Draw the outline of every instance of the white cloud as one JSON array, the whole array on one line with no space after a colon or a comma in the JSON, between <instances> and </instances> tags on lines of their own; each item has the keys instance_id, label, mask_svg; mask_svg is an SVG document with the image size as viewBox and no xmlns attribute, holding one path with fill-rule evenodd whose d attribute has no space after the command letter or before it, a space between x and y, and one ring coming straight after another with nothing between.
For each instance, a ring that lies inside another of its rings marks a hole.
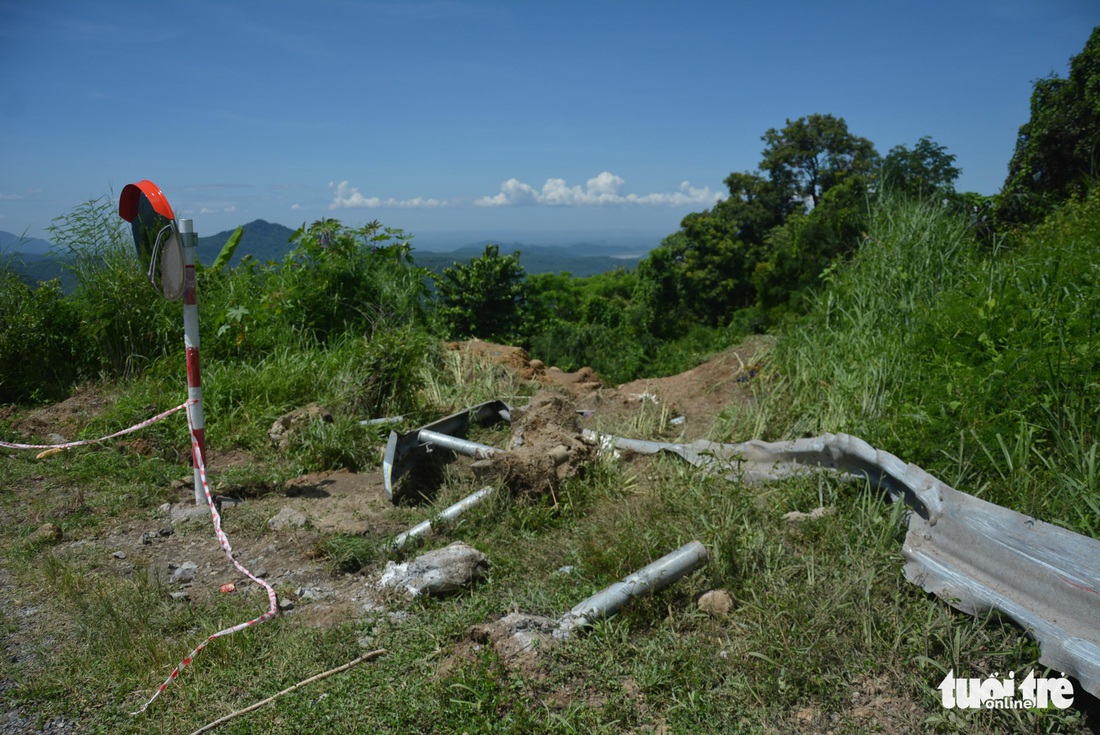
<instances>
[{"instance_id":1,"label":"white cloud","mask_svg":"<svg viewBox=\"0 0 1100 735\"><path fill-rule=\"evenodd\" d=\"M351 187L348 181L344 180L338 184L334 182L329 182L329 188L333 190L335 197L333 202L329 205L329 209L372 208L390 207L395 208L433 208L449 206L450 202L429 198L418 197L400 200L392 198L366 197L356 187Z\"/></svg>"},{"instance_id":2,"label":"white cloud","mask_svg":"<svg viewBox=\"0 0 1100 735\"><path fill-rule=\"evenodd\" d=\"M204 207L200 208L199 213L205 215L221 213L231 213L235 212L237 208L235 204L222 207Z\"/></svg>"},{"instance_id":3,"label":"white cloud","mask_svg":"<svg viewBox=\"0 0 1100 735\"><path fill-rule=\"evenodd\" d=\"M723 198L722 194L712 192L709 187L697 188L684 181L676 192L639 195L631 193L625 194L619 193L625 182L623 178L606 171L582 184L569 187L564 179L556 178L548 179L540 190L513 177L502 184L500 193L493 196L486 196L474 201L475 205L488 207L538 205L571 206L637 205L654 206L681 206L712 205Z\"/></svg>"},{"instance_id":4,"label":"white cloud","mask_svg":"<svg viewBox=\"0 0 1100 735\"><path fill-rule=\"evenodd\" d=\"M298 203L295 203L291 205L290 209L293 211L299 211L305 209L302 205Z\"/></svg>"}]
</instances>

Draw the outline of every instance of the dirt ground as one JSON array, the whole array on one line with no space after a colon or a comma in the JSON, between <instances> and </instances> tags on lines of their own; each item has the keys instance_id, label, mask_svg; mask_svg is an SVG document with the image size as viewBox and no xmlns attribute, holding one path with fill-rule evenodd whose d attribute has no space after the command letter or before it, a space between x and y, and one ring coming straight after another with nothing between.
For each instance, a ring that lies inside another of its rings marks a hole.
<instances>
[{"instance_id":1,"label":"dirt ground","mask_svg":"<svg viewBox=\"0 0 1100 735\"><path fill-rule=\"evenodd\" d=\"M593 454L579 439L580 429L638 413L644 405L664 407L669 417L685 417L680 432L685 441L707 434L717 413L728 403L746 395L745 383L753 378L764 340L752 340L680 375L608 387L589 367L570 373L544 366L518 348L477 341L448 344L473 359L504 365L540 388L527 411L519 412L513 428L512 449L498 465L498 476L521 492L552 492L559 481L580 471ZM342 471L306 475L289 481L281 491L235 499L233 489L220 490L218 473L253 460L246 452L210 452L208 472L216 495L227 494L221 508L223 526L242 564L280 589L289 606L304 598L310 602L287 610L319 625L351 616L369 600L371 585L365 575L335 575L317 552L317 541L332 534L392 536L405 529L393 520L380 471L361 473ZM263 592L233 569L213 536L209 509L195 506L189 470L185 469L174 485L176 499L148 519L128 519L92 538L63 539L54 547L57 554L102 561L99 572L123 575L145 574L167 582L185 598L198 601L232 581L235 594ZM85 387L65 401L18 415L5 408L12 427L28 439L58 435L51 440L70 439L83 424L103 412L115 398ZM2 519L34 527L51 522L49 517ZM125 450L143 453L139 434L123 439ZM196 565L193 581L171 582L188 575L175 573L187 563ZM79 490L72 490L68 499L60 495L58 503L80 503ZM556 463L549 456L564 447L564 460ZM272 522L282 527L256 536Z\"/></svg>"},{"instance_id":2,"label":"dirt ground","mask_svg":"<svg viewBox=\"0 0 1100 735\"><path fill-rule=\"evenodd\" d=\"M318 542L335 534L386 538L406 529L395 517L379 472L325 472L299 477L272 491L236 493L219 485L220 472L254 460L245 451L210 452L208 472L221 503L222 524L241 564L276 587L282 614L298 616L309 625L325 626L352 619L383 604L374 584L379 570L369 567L356 574L334 574L332 564L318 553ZM743 400L765 341L755 340L725 351L701 366L677 376L610 386L587 367L570 374L530 359L521 349L476 341L447 345L473 359L504 365L537 388L527 411L516 412L510 449L496 467L497 476L515 492L553 492L559 481L582 470L595 451L579 439L581 429L625 421L645 408L658 407L667 418L684 417L674 426L685 441L707 435L718 412L731 400ZM165 584L181 605L223 594L247 595L255 599L258 613L267 605L263 590L233 569L213 535L210 510L194 504L189 468L181 466L181 477L172 483L175 499L152 514L136 514L105 524L95 536L57 539L52 553L90 563L94 574L147 577ZM68 439L113 402L114 396L85 387L63 402L22 413L6 407L1 415L26 440L57 442ZM17 589L6 570L0 568L0 605L12 612L13 625L3 638L8 659L35 665L31 645L38 612L33 596ZM47 723L46 730L28 730L26 714L0 706L0 734L22 732L68 732L68 723ZM49 511L34 516L0 518L2 522L54 535ZM55 511L83 502L80 488L50 488L56 498ZM115 442L125 451L147 453L139 433ZM10 490L16 493L40 493L39 477Z\"/></svg>"}]
</instances>

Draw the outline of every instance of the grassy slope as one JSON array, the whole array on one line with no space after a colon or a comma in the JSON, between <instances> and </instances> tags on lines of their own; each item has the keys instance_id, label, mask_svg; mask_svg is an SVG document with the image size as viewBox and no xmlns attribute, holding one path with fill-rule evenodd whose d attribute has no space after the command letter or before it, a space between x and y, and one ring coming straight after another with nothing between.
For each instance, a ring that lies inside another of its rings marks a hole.
<instances>
[{"instance_id":1,"label":"grassy slope","mask_svg":"<svg viewBox=\"0 0 1100 735\"><path fill-rule=\"evenodd\" d=\"M359 654L359 641L388 649L387 656L302 690L223 728L223 732L669 732L1084 732L1080 711L945 713L933 689L949 668L979 676L1035 667L1037 647L1012 625L960 615L906 582L901 573L902 514L869 489L819 479L789 481L762 490L706 478L671 459L625 465L601 461L585 479L569 485L556 505L500 499L476 510L430 543L434 547L459 538L486 552L494 564L489 582L455 599L414 604L405 620L357 621L321 631L303 626L290 616L214 643L147 714L134 720L125 713L207 632L256 613L258 596L227 597L211 607L174 605L164 587L139 579L96 576L91 564L23 542L39 522L56 520L71 538L90 536L126 517L149 518L178 470L167 449L184 442L179 426L153 429L150 439L165 455L148 459L112 452L78 451L55 463L0 459L3 565L13 579L2 622L18 635L25 606L38 607L38 667L3 659L0 675L21 684L3 695L34 713L76 717L89 732L185 732ZM1089 255L1098 247L1089 203L1010 252L988 254L967 243L961 226L933 210L897 205L881 212L854 267L834 275L811 319L787 332L773 360L774 380L753 408L725 416L729 439L848 430L934 471L951 484L1095 535L1094 523L1096 428L1089 406L1092 345ZM370 463L372 441L345 422L309 438L287 461L264 455L262 431L273 416L300 400L354 401L355 348L344 343L295 355L273 355L254 370L211 372L208 434L213 443L256 450L258 480L267 484L333 462ZM539 670L515 671L468 643L466 629L514 609L556 616L590 593L691 539L700 539L712 554L708 567L654 598L640 601L575 642L551 652ZM420 391L425 416L518 390L501 375L437 363ZM179 392L172 377L153 375L118 388L122 396L88 434L131 423L160 395ZM1032 300L1064 311L1064 318L1020 322L1017 330L991 333L972 314L1007 303L1016 318ZM727 618L698 612L693 597L718 586L732 592L736 606ZM818 521L790 527L781 514L823 505L838 509ZM1035 277L1058 251L1065 283ZM443 492L438 508L471 489L457 476ZM260 543L266 531L254 530L235 539L236 545ZM1007 381L1029 381L1047 388L1021 393ZM993 461L1012 458L1011 470ZM1011 354L1013 370L999 366Z\"/></svg>"}]
</instances>

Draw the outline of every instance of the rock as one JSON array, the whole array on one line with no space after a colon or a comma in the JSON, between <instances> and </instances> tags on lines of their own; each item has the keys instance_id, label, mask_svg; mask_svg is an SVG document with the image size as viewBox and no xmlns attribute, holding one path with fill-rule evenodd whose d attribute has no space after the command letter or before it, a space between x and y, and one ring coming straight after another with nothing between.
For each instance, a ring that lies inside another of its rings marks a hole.
<instances>
[{"instance_id":1,"label":"rock","mask_svg":"<svg viewBox=\"0 0 1100 735\"><path fill-rule=\"evenodd\" d=\"M808 513L804 513L799 511L792 511L787 513L782 516L783 520L792 523L800 523L807 520L816 520L832 514L835 510L834 508L818 507Z\"/></svg>"},{"instance_id":2,"label":"rock","mask_svg":"<svg viewBox=\"0 0 1100 735\"><path fill-rule=\"evenodd\" d=\"M210 516L210 512L208 506L204 505L184 504L178 504L170 506L169 515L170 519L173 524L185 523L203 519Z\"/></svg>"},{"instance_id":3,"label":"rock","mask_svg":"<svg viewBox=\"0 0 1100 735\"><path fill-rule=\"evenodd\" d=\"M277 608L282 612L288 612L294 609L295 606L293 601L288 598L282 597L284 598L278 598L277 603Z\"/></svg>"},{"instance_id":4,"label":"rock","mask_svg":"<svg viewBox=\"0 0 1100 735\"><path fill-rule=\"evenodd\" d=\"M189 561L185 561L173 571L170 579L170 583L177 584L184 584L193 582L197 572L197 565L193 562Z\"/></svg>"},{"instance_id":5,"label":"rock","mask_svg":"<svg viewBox=\"0 0 1100 735\"><path fill-rule=\"evenodd\" d=\"M126 559L127 556L125 552L121 550L113 552L112 556L117 559Z\"/></svg>"},{"instance_id":6,"label":"rock","mask_svg":"<svg viewBox=\"0 0 1100 735\"><path fill-rule=\"evenodd\" d=\"M178 591L170 593L170 598L176 601L185 602L190 601L190 596L189 592L181 590L182 591Z\"/></svg>"},{"instance_id":7,"label":"rock","mask_svg":"<svg viewBox=\"0 0 1100 735\"><path fill-rule=\"evenodd\" d=\"M268 521L267 525L270 530L279 531L296 528L302 528L307 524L308 520L304 514L294 508L288 507L284 507L273 517Z\"/></svg>"},{"instance_id":8,"label":"rock","mask_svg":"<svg viewBox=\"0 0 1100 735\"><path fill-rule=\"evenodd\" d=\"M698 608L702 611L714 617L720 617L728 615L733 608L733 598L726 590L719 589L706 592L698 600Z\"/></svg>"},{"instance_id":9,"label":"rock","mask_svg":"<svg viewBox=\"0 0 1100 735\"><path fill-rule=\"evenodd\" d=\"M329 411L315 403L311 403L306 406L294 410L278 418L272 425L268 433L273 444L281 451L287 448L290 436L297 427L316 421L321 421L327 423L332 423L334 419Z\"/></svg>"},{"instance_id":10,"label":"rock","mask_svg":"<svg viewBox=\"0 0 1100 735\"><path fill-rule=\"evenodd\" d=\"M55 524L51 523L45 523L38 528L27 537L25 543L32 546L39 545L53 545L60 542L63 538L63 533L61 528Z\"/></svg>"},{"instance_id":11,"label":"rock","mask_svg":"<svg viewBox=\"0 0 1100 735\"><path fill-rule=\"evenodd\" d=\"M537 359L533 359L529 361L529 366L532 370L536 371L540 371L545 369L545 365L542 360Z\"/></svg>"},{"instance_id":12,"label":"rock","mask_svg":"<svg viewBox=\"0 0 1100 735\"><path fill-rule=\"evenodd\" d=\"M514 612L490 624L474 626L468 630L468 636L477 643L491 645L504 665L515 665L515 660L533 657L541 647L552 645L558 642L553 633L557 627L557 623L545 617Z\"/></svg>"},{"instance_id":13,"label":"rock","mask_svg":"<svg viewBox=\"0 0 1100 735\"><path fill-rule=\"evenodd\" d=\"M426 553L406 563L388 562L378 583L378 587L402 590L411 597L423 595L434 596L444 596L455 593L471 585L483 576L489 565L488 559L479 551L461 542L455 542L444 548Z\"/></svg>"}]
</instances>

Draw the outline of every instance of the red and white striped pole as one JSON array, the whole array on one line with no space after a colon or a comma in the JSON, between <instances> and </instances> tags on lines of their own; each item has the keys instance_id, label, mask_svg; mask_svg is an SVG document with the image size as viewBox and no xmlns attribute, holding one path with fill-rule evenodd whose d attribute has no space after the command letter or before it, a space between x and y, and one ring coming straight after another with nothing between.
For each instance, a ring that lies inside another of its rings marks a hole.
<instances>
[{"instance_id":1,"label":"red and white striped pole","mask_svg":"<svg viewBox=\"0 0 1100 735\"><path fill-rule=\"evenodd\" d=\"M178 220L183 254L184 272L184 328L189 405L191 431L194 440L192 445L194 476L194 497L197 505L206 505L200 468L206 466L206 454L201 379L199 326L195 264L198 241L191 218Z\"/></svg>"}]
</instances>

